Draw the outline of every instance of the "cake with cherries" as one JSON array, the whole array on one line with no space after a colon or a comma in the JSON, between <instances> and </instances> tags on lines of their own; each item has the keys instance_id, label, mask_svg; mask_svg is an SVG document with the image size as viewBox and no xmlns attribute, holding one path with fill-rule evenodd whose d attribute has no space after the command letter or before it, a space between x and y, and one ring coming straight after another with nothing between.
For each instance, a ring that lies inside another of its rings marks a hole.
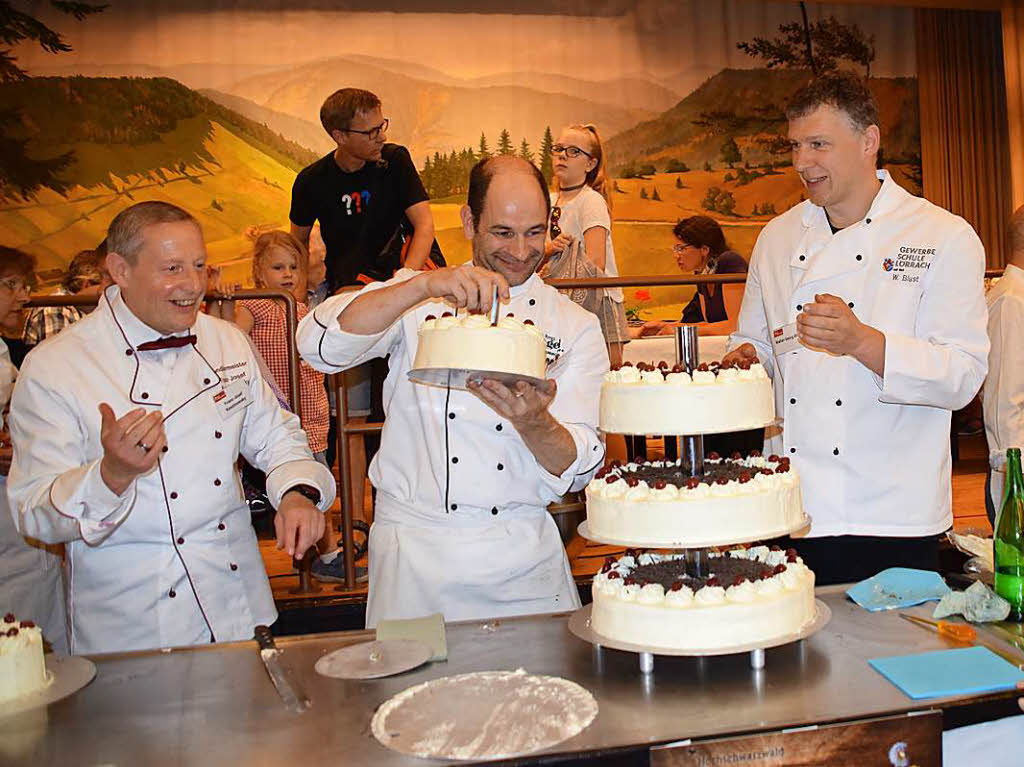
<instances>
[{"instance_id":1,"label":"cake with cherries","mask_svg":"<svg viewBox=\"0 0 1024 767\"><path fill-rule=\"evenodd\" d=\"M41 630L30 621L19 621L9 612L0 623L0 704L35 692L47 686L53 678L46 671L43 652L43 644Z\"/></svg>"},{"instance_id":2,"label":"cake with cherries","mask_svg":"<svg viewBox=\"0 0 1024 767\"><path fill-rule=\"evenodd\" d=\"M419 328L417 349L413 366L414 370L437 369L460 369L515 374L544 379L546 367L546 344L544 334L529 320L520 321L510 314L500 319L494 327L487 316L476 314L456 316L446 312L439 317L428 315Z\"/></svg>"},{"instance_id":3,"label":"cake with cherries","mask_svg":"<svg viewBox=\"0 0 1024 767\"><path fill-rule=\"evenodd\" d=\"M670 366L664 361L657 365L642 363L617 366L606 374L600 397L600 427L604 432L634 435L690 435L729 432L763 427L775 421L775 412L771 382L761 363L743 361L737 364L701 363L691 374L680 365Z\"/></svg>"},{"instance_id":4,"label":"cake with cherries","mask_svg":"<svg viewBox=\"0 0 1024 767\"><path fill-rule=\"evenodd\" d=\"M616 461L598 471L586 489L588 534L597 539L627 545L695 548L717 544L725 541L738 543L781 536L799 528L804 521L798 477L789 460L775 455L764 458L757 450L744 458L738 453L723 459L713 452L705 459L703 476L691 476L690 467L681 461L648 461L624 464Z\"/></svg>"},{"instance_id":5,"label":"cake with cherries","mask_svg":"<svg viewBox=\"0 0 1024 767\"><path fill-rule=\"evenodd\" d=\"M645 647L701 652L725 648L783 641L809 626L816 618L814 591L815 577L793 550L762 547L737 548L707 557L706 573L697 576L693 563L682 553L667 554L630 552L617 559L609 558L593 581L592 629L597 635Z\"/></svg>"}]
</instances>

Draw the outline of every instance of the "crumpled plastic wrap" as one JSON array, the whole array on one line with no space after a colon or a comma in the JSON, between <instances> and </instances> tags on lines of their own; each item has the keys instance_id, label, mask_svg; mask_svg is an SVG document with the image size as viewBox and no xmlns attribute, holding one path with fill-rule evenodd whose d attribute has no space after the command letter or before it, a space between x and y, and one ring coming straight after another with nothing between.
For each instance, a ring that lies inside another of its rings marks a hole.
<instances>
[{"instance_id":1,"label":"crumpled plastic wrap","mask_svg":"<svg viewBox=\"0 0 1024 767\"><path fill-rule=\"evenodd\" d=\"M933 617L939 619L958 614L963 615L965 619L971 622L991 622L1005 620L1010 613L1010 604L980 581L975 582L963 592L952 591L941 599L934 610Z\"/></svg>"}]
</instances>

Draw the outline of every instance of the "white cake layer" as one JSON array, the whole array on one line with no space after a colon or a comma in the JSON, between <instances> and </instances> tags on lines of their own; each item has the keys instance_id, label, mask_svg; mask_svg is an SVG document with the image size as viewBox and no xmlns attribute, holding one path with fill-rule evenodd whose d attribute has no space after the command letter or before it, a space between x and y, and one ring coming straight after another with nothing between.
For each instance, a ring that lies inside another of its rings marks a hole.
<instances>
[{"instance_id":1,"label":"white cake layer","mask_svg":"<svg viewBox=\"0 0 1024 767\"><path fill-rule=\"evenodd\" d=\"M602 387L600 405L600 428L607 433L671 435L717 433L764 427L773 422L775 415L771 381L760 364L755 364L748 370L723 370L716 374L710 371L694 372L692 377L686 373L665 373L657 370L640 372L630 366L609 372Z\"/></svg>"},{"instance_id":2,"label":"white cake layer","mask_svg":"<svg viewBox=\"0 0 1024 767\"><path fill-rule=\"evenodd\" d=\"M700 485L693 490L668 487L667 492L650 489L646 484L624 490L622 479L610 486L603 479L591 481L586 490L588 530L590 534L599 540L620 541L642 546L685 547L705 545L710 541L747 541L774 537L799 528L804 520L799 483L796 472L792 470L772 476L757 475L753 481L743 484L733 481L723 486Z\"/></svg>"},{"instance_id":3,"label":"white cake layer","mask_svg":"<svg viewBox=\"0 0 1024 767\"><path fill-rule=\"evenodd\" d=\"M17 623L0 622L0 631L4 632L0 637L0 703L8 701L39 690L48 684L43 653L43 647L41 631L38 627L24 628ZM6 632L13 627L18 627L17 636L8 636Z\"/></svg>"},{"instance_id":4,"label":"white cake layer","mask_svg":"<svg viewBox=\"0 0 1024 767\"><path fill-rule=\"evenodd\" d=\"M419 330L417 350L413 365L415 369L448 368L504 372L544 379L546 370L546 344L543 334L535 328L508 317L502 319L498 326L492 327L487 318L480 315L469 315L464 318L446 317L425 321Z\"/></svg>"},{"instance_id":5,"label":"white cake layer","mask_svg":"<svg viewBox=\"0 0 1024 767\"><path fill-rule=\"evenodd\" d=\"M600 572L594 579L591 624L596 633L605 637L643 646L689 650L705 650L766 642L799 632L815 619L814 574L799 560L788 562L783 551L771 551L762 546L748 550L738 549L729 553L734 557L756 560L768 567L785 566L783 571L767 578L728 587L705 586L695 593L685 586L678 591L666 590L659 584L625 586L625 578L634 572L637 562L629 555L620 558L610 572ZM681 555L641 554L639 564L675 559ZM709 559L709 572L714 573L716 556Z\"/></svg>"},{"instance_id":6,"label":"white cake layer","mask_svg":"<svg viewBox=\"0 0 1024 767\"><path fill-rule=\"evenodd\" d=\"M798 632L815 619L814 578L808 569L809 577L801 578L796 588L782 590L776 595L745 603L726 602L716 605L679 608L664 604L645 604L635 601L626 601L595 591L591 619L593 630L602 636L639 645L683 650L692 649L704 650L744 644L765 642Z\"/></svg>"}]
</instances>

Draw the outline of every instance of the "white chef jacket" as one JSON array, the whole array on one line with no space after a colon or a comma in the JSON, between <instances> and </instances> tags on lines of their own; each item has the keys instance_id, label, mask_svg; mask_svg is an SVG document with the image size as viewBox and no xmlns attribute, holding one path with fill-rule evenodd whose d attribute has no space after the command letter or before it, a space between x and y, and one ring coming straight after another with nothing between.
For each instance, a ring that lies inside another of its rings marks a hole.
<instances>
[{"instance_id":1,"label":"white chef jacket","mask_svg":"<svg viewBox=\"0 0 1024 767\"><path fill-rule=\"evenodd\" d=\"M358 295L412 278L417 273L403 269L390 282L370 284L363 291L331 297L308 314L298 327L299 351L310 365L325 372L338 372L376 357L391 355L383 392L386 417L380 449L370 466L369 477L378 491L369 544L368 628L382 619L414 617L440 610L448 621L567 610L580 605L558 529L545 507L563 494L583 488L603 461L604 447L597 433L599 390L609 363L598 320L534 276L510 290L512 299L500 309L521 320L530 319L546 334L548 359L560 358L548 371L559 387L549 411L572 435L577 457L559 477L541 467L510 423L469 392L415 384L408 380L418 343L418 329L428 314L439 316L450 307L434 300L417 305L380 334L358 335L341 331L336 317Z\"/></svg>"},{"instance_id":2,"label":"white chef jacket","mask_svg":"<svg viewBox=\"0 0 1024 767\"><path fill-rule=\"evenodd\" d=\"M736 332L730 338L730 348L751 342L774 380L776 411L783 418L781 435L770 436L765 449L791 457L800 474L804 507L813 519L810 535L924 536L938 533L952 525L949 439L951 411L965 406L978 391L987 370L986 311L983 292L984 252L976 233L964 220L900 188L884 170L879 172L881 187L864 219L832 234L824 209L806 200L768 223L755 244ZM885 333L885 376L880 378L850 356L839 357L805 347L776 358L771 343L771 331L795 322L798 312L819 293L831 293L847 301L859 320Z\"/></svg>"},{"instance_id":3,"label":"white chef jacket","mask_svg":"<svg viewBox=\"0 0 1024 767\"><path fill-rule=\"evenodd\" d=\"M46 549L36 541L28 541L18 532L11 514L6 491L6 476L0 476L0 614L12 613L20 620L30 620L36 623L57 652L67 653L66 622L61 563L60 557ZM17 370L11 361L7 345L0 340L0 412L5 408L10 398ZM0 429L3 425L3 417L0 413Z\"/></svg>"},{"instance_id":4,"label":"white chef jacket","mask_svg":"<svg viewBox=\"0 0 1024 767\"><path fill-rule=\"evenodd\" d=\"M1005 484L1005 450L1010 447L1024 447L1024 353L1021 346L1024 341L1024 269L1008 263L1003 275L989 291L986 298L988 309L988 333L991 343L988 374L984 387L983 408L987 443L990 451L990 464L992 471L990 492L994 507L998 513Z\"/></svg>"},{"instance_id":5,"label":"white chef jacket","mask_svg":"<svg viewBox=\"0 0 1024 767\"><path fill-rule=\"evenodd\" d=\"M231 324L200 313L193 329L197 344L155 351L136 351L137 345L161 336L131 313L115 286L107 289L95 312L42 344L27 356L14 391L10 421L16 451L7 489L18 527L25 534L49 542L67 542L70 642L73 653L111 652L251 638L255 624L274 622L277 615L235 465L239 453L267 474L267 492L275 508L288 488L304 482L321 490L321 510L332 503L336 491L331 473L313 459L297 417L283 410L262 377L245 336ZM106 401L119 418L136 407L161 409L169 447L155 468L117 497L103 482L99 468L102 451L98 405ZM246 396L251 403L223 416L215 401L223 391Z\"/></svg>"}]
</instances>

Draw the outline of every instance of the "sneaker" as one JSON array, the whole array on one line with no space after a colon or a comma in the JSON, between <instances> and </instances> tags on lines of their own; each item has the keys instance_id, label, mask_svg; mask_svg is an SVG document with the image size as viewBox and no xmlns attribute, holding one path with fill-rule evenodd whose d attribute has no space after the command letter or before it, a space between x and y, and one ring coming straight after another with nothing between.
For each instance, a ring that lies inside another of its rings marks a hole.
<instances>
[{"instance_id":1,"label":"sneaker","mask_svg":"<svg viewBox=\"0 0 1024 767\"><path fill-rule=\"evenodd\" d=\"M311 568L311 574L313 578L321 582L344 583L345 579L344 560L341 549L314 558ZM368 569L357 565L355 569L356 583L363 583L368 581Z\"/></svg>"}]
</instances>

